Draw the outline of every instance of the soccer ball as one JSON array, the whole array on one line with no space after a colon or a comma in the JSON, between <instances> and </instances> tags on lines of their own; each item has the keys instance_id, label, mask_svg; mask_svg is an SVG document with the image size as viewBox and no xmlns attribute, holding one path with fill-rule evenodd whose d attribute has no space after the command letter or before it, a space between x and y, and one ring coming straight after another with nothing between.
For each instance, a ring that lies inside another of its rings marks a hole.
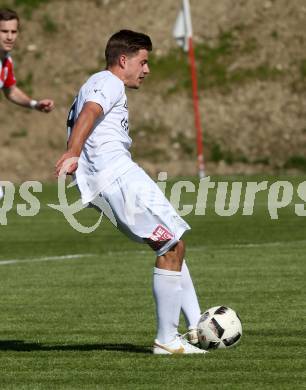
<instances>
[{"instance_id":1,"label":"soccer ball","mask_svg":"<svg viewBox=\"0 0 306 390\"><path fill-rule=\"evenodd\" d=\"M202 314L198 323L198 336L200 344L203 349L220 349L232 347L238 343L242 335L242 327L240 319L236 312L230 308L223 306L217 306L209 309Z\"/></svg>"}]
</instances>

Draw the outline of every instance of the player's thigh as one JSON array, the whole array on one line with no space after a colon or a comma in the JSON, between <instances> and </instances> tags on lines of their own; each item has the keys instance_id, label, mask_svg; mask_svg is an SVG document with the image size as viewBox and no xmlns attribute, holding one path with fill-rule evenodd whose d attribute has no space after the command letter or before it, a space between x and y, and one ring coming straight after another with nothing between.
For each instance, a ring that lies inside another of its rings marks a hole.
<instances>
[{"instance_id":1,"label":"player's thigh","mask_svg":"<svg viewBox=\"0 0 306 390\"><path fill-rule=\"evenodd\" d=\"M112 210L119 229L135 240L141 242L146 242L155 250L157 255L164 253L172 246L177 243L185 231L190 229L189 225L180 217L170 203L156 184L142 169L138 168L131 170L117 180L114 186L108 188L103 195Z\"/></svg>"}]
</instances>

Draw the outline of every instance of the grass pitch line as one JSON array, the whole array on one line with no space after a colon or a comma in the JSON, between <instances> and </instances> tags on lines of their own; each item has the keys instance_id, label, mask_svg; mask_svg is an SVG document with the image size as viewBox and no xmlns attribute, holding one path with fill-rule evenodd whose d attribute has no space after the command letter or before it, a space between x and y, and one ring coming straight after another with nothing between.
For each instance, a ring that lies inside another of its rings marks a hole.
<instances>
[{"instance_id":1,"label":"grass pitch line","mask_svg":"<svg viewBox=\"0 0 306 390\"><path fill-rule=\"evenodd\" d=\"M291 245L298 246L306 246L306 240L300 240L296 241L282 241L255 243L236 244L218 245L213 244L209 245L202 245L194 247L190 246L186 247L188 252L202 252L206 250L210 250L211 249L216 251L221 250L221 251L231 249L248 249L266 247L276 247L293 246ZM114 256L133 255L150 256L151 253L146 250L126 250L122 251L108 251L104 253L98 254L95 256Z\"/></svg>"},{"instance_id":2,"label":"grass pitch line","mask_svg":"<svg viewBox=\"0 0 306 390\"><path fill-rule=\"evenodd\" d=\"M72 255L52 256L43 257L35 258L15 259L0 260L0 266L2 265L6 265L19 263L38 262L53 261L72 260L87 257L89 257L98 256L94 254L70 254Z\"/></svg>"},{"instance_id":3,"label":"grass pitch line","mask_svg":"<svg viewBox=\"0 0 306 390\"><path fill-rule=\"evenodd\" d=\"M126 255L134 255L149 256L148 252L144 250L134 250L128 251L109 251L105 253L97 254L76 254L57 256L51 256L34 258L16 259L8 259L0 260L0 265L6 265L22 263L42 262L51 261L56 261L71 260L89 257L119 256ZM200 252L211 249L218 250L236 249L243 248L247 249L265 247L278 247L292 245L298 245L302 246L306 245L306 240L302 240L298 241L278 242L252 243L240 244L216 245L212 245L192 247L188 247L188 252Z\"/></svg>"}]
</instances>

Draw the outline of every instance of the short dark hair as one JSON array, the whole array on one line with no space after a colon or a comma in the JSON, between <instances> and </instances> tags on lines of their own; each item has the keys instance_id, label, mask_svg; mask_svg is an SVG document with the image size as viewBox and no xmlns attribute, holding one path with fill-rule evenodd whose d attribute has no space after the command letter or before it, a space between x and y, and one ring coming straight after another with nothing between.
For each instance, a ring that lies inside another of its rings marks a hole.
<instances>
[{"instance_id":1,"label":"short dark hair","mask_svg":"<svg viewBox=\"0 0 306 390\"><path fill-rule=\"evenodd\" d=\"M120 30L120 31L112 35L108 41L106 46L105 53L106 63L107 67L115 65L122 54L128 55L132 55L137 53L141 49L145 49L152 52L152 44L151 40L149 36L145 34L136 32L129 30Z\"/></svg>"},{"instance_id":2,"label":"short dark hair","mask_svg":"<svg viewBox=\"0 0 306 390\"><path fill-rule=\"evenodd\" d=\"M18 26L18 28L20 24L20 20L18 15L17 12L16 12L12 10L7 8L2 8L4 9L0 9L0 21L4 21L17 20Z\"/></svg>"}]
</instances>

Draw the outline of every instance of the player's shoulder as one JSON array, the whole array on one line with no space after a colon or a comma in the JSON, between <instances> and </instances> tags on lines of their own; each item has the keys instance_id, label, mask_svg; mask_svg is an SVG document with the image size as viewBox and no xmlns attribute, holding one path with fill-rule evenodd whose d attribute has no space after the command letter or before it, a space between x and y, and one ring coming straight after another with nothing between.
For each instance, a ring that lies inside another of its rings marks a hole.
<instances>
[{"instance_id":1,"label":"player's shoulder","mask_svg":"<svg viewBox=\"0 0 306 390\"><path fill-rule=\"evenodd\" d=\"M112 89L123 90L124 88L124 83L116 76L111 72L107 70L103 70L103 71L93 74L88 80L88 84L108 87Z\"/></svg>"},{"instance_id":2,"label":"player's shoulder","mask_svg":"<svg viewBox=\"0 0 306 390\"><path fill-rule=\"evenodd\" d=\"M12 58L8 53L5 58L5 62L8 64L13 65L13 59Z\"/></svg>"}]
</instances>

